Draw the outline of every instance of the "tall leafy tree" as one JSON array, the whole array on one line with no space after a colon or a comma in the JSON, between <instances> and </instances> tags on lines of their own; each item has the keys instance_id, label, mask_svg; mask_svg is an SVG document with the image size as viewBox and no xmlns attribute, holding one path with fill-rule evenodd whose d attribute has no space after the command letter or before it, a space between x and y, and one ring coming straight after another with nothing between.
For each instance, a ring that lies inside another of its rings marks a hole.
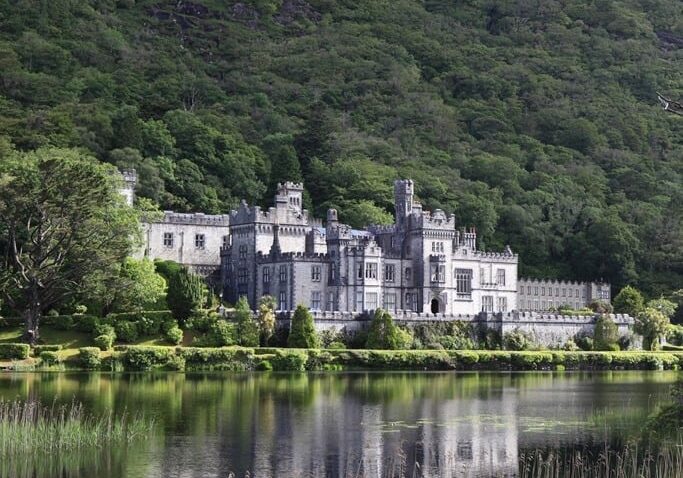
<instances>
[{"instance_id":1,"label":"tall leafy tree","mask_svg":"<svg viewBox=\"0 0 683 478\"><path fill-rule=\"evenodd\" d=\"M629 285L627 285L615 296L612 302L615 312L620 313L625 313L635 317L638 313L642 311L644 307L644 299L641 293L635 288Z\"/></svg>"},{"instance_id":2,"label":"tall leafy tree","mask_svg":"<svg viewBox=\"0 0 683 478\"><path fill-rule=\"evenodd\" d=\"M39 339L40 317L45 310L54 307L78 293L87 281L98 275L103 277L116 273L115 266L121 263L130 252L139 233L138 219L134 210L126 205L119 191L120 178L115 169L75 150L47 148L28 153L11 153L0 162L0 290L10 306L24 317L26 339L32 343Z\"/></svg>"},{"instance_id":3,"label":"tall leafy tree","mask_svg":"<svg viewBox=\"0 0 683 478\"><path fill-rule=\"evenodd\" d=\"M258 325L254 319L248 302L245 296L241 296L236 305L235 315L237 340L240 346L254 347L259 345L259 329Z\"/></svg>"}]
</instances>

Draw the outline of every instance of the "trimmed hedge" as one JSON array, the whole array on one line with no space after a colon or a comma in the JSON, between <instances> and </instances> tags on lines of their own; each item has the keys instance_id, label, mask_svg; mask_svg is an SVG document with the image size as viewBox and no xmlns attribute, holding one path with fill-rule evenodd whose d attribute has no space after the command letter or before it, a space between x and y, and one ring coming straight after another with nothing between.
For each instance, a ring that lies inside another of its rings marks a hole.
<instances>
[{"instance_id":1,"label":"trimmed hedge","mask_svg":"<svg viewBox=\"0 0 683 478\"><path fill-rule=\"evenodd\" d=\"M683 364L683 353L675 352L584 352L562 351L480 351L416 350L391 351L371 350L294 349L227 347L212 348L194 347L138 346L114 346L114 353L103 363L100 359L100 350L94 347L80 348L75 365L87 369L98 369L139 371L144 370L215 370L244 371L261 370L294 371L360 369L365 370L480 370L484 371L511 370L648 370L679 369ZM25 344L3 344L23 346Z\"/></svg>"},{"instance_id":2,"label":"trimmed hedge","mask_svg":"<svg viewBox=\"0 0 683 478\"><path fill-rule=\"evenodd\" d=\"M39 355L41 362L48 366L56 365L60 362L57 352L53 351L42 351Z\"/></svg>"},{"instance_id":3,"label":"trimmed hedge","mask_svg":"<svg viewBox=\"0 0 683 478\"><path fill-rule=\"evenodd\" d=\"M29 344L13 343L4 343L0 345L0 359L14 359L23 360L29 358L30 348Z\"/></svg>"},{"instance_id":4,"label":"trimmed hedge","mask_svg":"<svg viewBox=\"0 0 683 478\"><path fill-rule=\"evenodd\" d=\"M53 344L51 345L38 345L34 346L33 351L34 356L40 356L41 353L45 351L54 352L56 352L62 350L62 345L60 344Z\"/></svg>"},{"instance_id":5,"label":"trimmed hedge","mask_svg":"<svg viewBox=\"0 0 683 478\"><path fill-rule=\"evenodd\" d=\"M84 347L79 349L78 362L80 366L87 370L91 370L98 369L101 364L100 353L100 349L97 347Z\"/></svg>"}]
</instances>

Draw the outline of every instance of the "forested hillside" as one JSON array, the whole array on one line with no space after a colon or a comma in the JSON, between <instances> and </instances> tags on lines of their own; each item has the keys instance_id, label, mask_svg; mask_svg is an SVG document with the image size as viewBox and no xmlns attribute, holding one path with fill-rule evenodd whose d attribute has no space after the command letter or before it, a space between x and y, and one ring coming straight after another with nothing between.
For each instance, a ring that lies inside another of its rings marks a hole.
<instances>
[{"instance_id":1,"label":"forested hillside","mask_svg":"<svg viewBox=\"0 0 683 478\"><path fill-rule=\"evenodd\" d=\"M322 216L327 207L338 207L343 220L354 225L392 221L392 181L399 177L412 177L424 206L454 212L461 225L476 225L485 249L500 249L508 243L520 254L522 275L584 279L607 278L619 286L630 281L652 295L681 287L683 276L683 118L661 111L655 92L683 99L683 3L671 0L426 0L356 1L344 0L168 1L0 0L0 157L10 148L28 150L46 146L75 147L115 165L138 168L141 193L165 209L226 212L242 198L268 206L277 181L304 179L309 207Z\"/></svg>"}]
</instances>

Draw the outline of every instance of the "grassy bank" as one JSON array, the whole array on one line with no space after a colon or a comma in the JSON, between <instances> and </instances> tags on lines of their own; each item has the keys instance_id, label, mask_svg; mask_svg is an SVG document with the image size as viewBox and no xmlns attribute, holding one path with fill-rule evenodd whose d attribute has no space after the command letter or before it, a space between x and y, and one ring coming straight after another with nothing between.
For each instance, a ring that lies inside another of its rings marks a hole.
<instances>
[{"instance_id":1,"label":"grassy bank","mask_svg":"<svg viewBox=\"0 0 683 478\"><path fill-rule=\"evenodd\" d=\"M42 351L39 356L5 362L5 369L22 370L99 370L103 371L196 370L264 371L369 370L477 370L481 371L540 370L663 370L680 369L683 364L683 352L587 352L541 351L528 352L488 351L403 350L397 351L257 348L229 347L213 348L153 346L117 346L113 351L103 352L94 347L84 347L60 356L61 352Z\"/></svg>"}]
</instances>

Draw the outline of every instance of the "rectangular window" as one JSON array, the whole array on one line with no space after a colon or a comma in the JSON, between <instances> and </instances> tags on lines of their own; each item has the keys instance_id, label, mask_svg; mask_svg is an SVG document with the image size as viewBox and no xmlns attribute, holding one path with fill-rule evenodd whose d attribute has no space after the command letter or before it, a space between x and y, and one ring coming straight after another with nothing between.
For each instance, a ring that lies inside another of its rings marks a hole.
<instances>
[{"instance_id":1,"label":"rectangular window","mask_svg":"<svg viewBox=\"0 0 683 478\"><path fill-rule=\"evenodd\" d=\"M357 269L357 277L358 279L362 279L363 277L363 264L361 263L359 263Z\"/></svg>"},{"instance_id":2,"label":"rectangular window","mask_svg":"<svg viewBox=\"0 0 683 478\"><path fill-rule=\"evenodd\" d=\"M416 312L417 310L418 303L417 302L417 294L415 293L406 293L405 297L406 309Z\"/></svg>"},{"instance_id":3,"label":"rectangular window","mask_svg":"<svg viewBox=\"0 0 683 478\"><path fill-rule=\"evenodd\" d=\"M538 311L539 309L539 302L538 300L534 300L534 305L533 310Z\"/></svg>"},{"instance_id":4,"label":"rectangular window","mask_svg":"<svg viewBox=\"0 0 683 478\"><path fill-rule=\"evenodd\" d=\"M520 310L524 310L525 309L526 301L523 299L520 300L520 306L519 304Z\"/></svg>"},{"instance_id":5,"label":"rectangular window","mask_svg":"<svg viewBox=\"0 0 683 478\"><path fill-rule=\"evenodd\" d=\"M282 284L283 283L287 281L287 269L285 265L280 265L279 270L279 280Z\"/></svg>"},{"instance_id":6,"label":"rectangular window","mask_svg":"<svg viewBox=\"0 0 683 478\"><path fill-rule=\"evenodd\" d=\"M486 284L485 271L485 269L484 268L480 268L480 284L482 285Z\"/></svg>"},{"instance_id":7,"label":"rectangular window","mask_svg":"<svg viewBox=\"0 0 683 478\"><path fill-rule=\"evenodd\" d=\"M222 247L225 248L229 245L229 235L224 235L222 238Z\"/></svg>"},{"instance_id":8,"label":"rectangular window","mask_svg":"<svg viewBox=\"0 0 683 478\"><path fill-rule=\"evenodd\" d=\"M321 266L317 265L313 265L312 267L311 265L311 280L314 282L319 282L321 279Z\"/></svg>"},{"instance_id":9,"label":"rectangular window","mask_svg":"<svg viewBox=\"0 0 683 478\"><path fill-rule=\"evenodd\" d=\"M541 301L541 306L542 310L547 310L546 307L546 301L544 300Z\"/></svg>"},{"instance_id":10,"label":"rectangular window","mask_svg":"<svg viewBox=\"0 0 683 478\"><path fill-rule=\"evenodd\" d=\"M531 295L531 286L527 286L527 295Z\"/></svg>"},{"instance_id":11,"label":"rectangular window","mask_svg":"<svg viewBox=\"0 0 683 478\"><path fill-rule=\"evenodd\" d=\"M500 312L507 312L507 298L505 297L498 297L497 300L497 310Z\"/></svg>"},{"instance_id":12,"label":"rectangular window","mask_svg":"<svg viewBox=\"0 0 683 478\"><path fill-rule=\"evenodd\" d=\"M330 281L335 281L336 279L337 264L334 262L333 261L330 265Z\"/></svg>"},{"instance_id":13,"label":"rectangular window","mask_svg":"<svg viewBox=\"0 0 683 478\"><path fill-rule=\"evenodd\" d=\"M286 293L285 291L281 291L279 294L279 299L278 306L279 310L287 310L287 306Z\"/></svg>"},{"instance_id":14,"label":"rectangular window","mask_svg":"<svg viewBox=\"0 0 683 478\"><path fill-rule=\"evenodd\" d=\"M378 264L373 262L368 262L370 263L366 263L365 274L365 278L370 279L377 279L378 275Z\"/></svg>"},{"instance_id":15,"label":"rectangular window","mask_svg":"<svg viewBox=\"0 0 683 478\"><path fill-rule=\"evenodd\" d=\"M534 295L536 295L537 296L539 292L538 288L536 285L534 288Z\"/></svg>"},{"instance_id":16,"label":"rectangular window","mask_svg":"<svg viewBox=\"0 0 683 478\"><path fill-rule=\"evenodd\" d=\"M246 284L248 281L248 272L246 268L239 268L238 271L238 283L241 284Z\"/></svg>"},{"instance_id":17,"label":"rectangular window","mask_svg":"<svg viewBox=\"0 0 683 478\"><path fill-rule=\"evenodd\" d=\"M473 273L472 269L455 269L456 291L458 297L471 297L472 285L472 277Z\"/></svg>"},{"instance_id":18,"label":"rectangular window","mask_svg":"<svg viewBox=\"0 0 683 478\"><path fill-rule=\"evenodd\" d=\"M584 298L584 300L586 296L586 292L585 289L582 289L581 294L581 298Z\"/></svg>"},{"instance_id":19,"label":"rectangular window","mask_svg":"<svg viewBox=\"0 0 683 478\"><path fill-rule=\"evenodd\" d=\"M366 310L374 310L378 308L378 294L374 292L370 292L366 294Z\"/></svg>"},{"instance_id":20,"label":"rectangular window","mask_svg":"<svg viewBox=\"0 0 683 478\"><path fill-rule=\"evenodd\" d=\"M409 283L411 280L412 273L411 272L411 268L406 268L404 273L406 282Z\"/></svg>"},{"instance_id":21,"label":"rectangular window","mask_svg":"<svg viewBox=\"0 0 683 478\"><path fill-rule=\"evenodd\" d=\"M356 295L355 308L356 311L362 311L363 309L363 292L361 291L356 291Z\"/></svg>"},{"instance_id":22,"label":"rectangular window","mask_svg":"<svg viewBox=\"0 0 683 478\"><path fill-rule=\"evenodd\" d=\"M545 291L546 291L545 287L541 287L541 296L545 296Z\"/></svg>"},{"instance_id":23,"label":"rectangular window","mask_svg":"<svg viewBox=\"0 0 683 478\"><path fill-rule=\"evenodd\" d=\"M270 282L270 267L264 267L262 271L263 278L263 282L264 284Z\"/></svg>"},{"instance_id":24,"label":"rectangular window","mask_svg":"<svg viewBox=\"0 0 683 478\"><path fill-rule=\"evenodd\" d=\"M494 312L493 296L487 295L483 296L482 297L482 311L485 312Z\"/></svg>"},{"instance_id":25,"label":"rectangular window","mask_svg":"<svg viewBox=\"0 0 683 478\"><path fill-rule=\"evenodd\" d=\"M384 308L387 310L392 311L396 309L396 294L394 293L386 293L384 296Z\"/></svg>"},{"instance_id":26,"label":"rectangular window","mask_svg":"<svg viewBox=\"0 0 683 478\"><path fill-rule=\"evenodd\" d=\"M555 296L559 297L559 288L555 288Z\"/></svg>"},{"instance_id":27,"label":"rectangular window","mask_svg":"<svg viewBox=\"0 0 683 478\"><path fill-rule=\"evenodd\" d=\"M387 282L394 282L395 278L395 266L392 264L386 264L384 268L384 280Z\"/></svg>"},{"instance_id":28,"label":"rectangular window","mask_svg":"<svg viewBox=\"0 0 683 478\"><path fill-rule=\"evenodd\" d=\"M575 291L575 298L579 298L579 291L577 288Z\"/></svg>"},{"instance_id":29,"label":"rectangular window","mask_svg":"<svg viewBox=\"0 0 683 478\"><path fill-rule=\"evenodd\" d=\"M240 259L244 259L247 257L247 253L248 249L247 245L244 244L239 246L239 257Z\"/></svg>"},{"instance_id":30,"label":"rectangular window","mask_svg":"<svg viewBox=\"0 0 683 478\"><path fill-rule=\"evenodd\" d=\"M205 247L205 235L203 234L195 234L195 248L198 249L202 249L202 251Z\"/></svg>"},{"instance_id":31,"label":"rectangular window","mask_svg":"<svg viewBox=\"0 0 683 478\"><path fill-rule=\"evenodd\" d=\"M519 288L519 293L520 295L524 295L525 289L523 285L520 285Z\"/></svg>"},{"instance_id":32,"label":"rectangular window","mask_svg":"<svg viewBox=\"0 0 683 478\"><path fill-rule=\"evenodd\" d=\"M164 247L169 248L173 248L174 244L174 237L173 233L169 232L165 232L163 235L163 243Z\"/></svg>"},{"instance_id":33,"label":"rectangular window","mask_svg":"<svg viewBox=\"0 0 683 478\"><path fill-rule=\"evenodd\" d=\"M497 269L497 284L500 286L505 286L505 269Z\"/></svg>"},{"instance_id":34,"label":"rectangular window","mask_svg":"<svg viewBox=\"0 0 683 478\"><path fill-rule=\"evenodd\" d=\"M431 281L440 283L445 281L445 265L433 264L431 266Z\"/></svg>"},{"instance_id":35,"label":"rectangular window","mask_svg":"<svg viewBox=\"0 0 683 478\"><path fill-rule=\"evenodd\" d=\"M566 297L566 290L564 287L562 290L562 297Z\"/></svg>"},{"instance_id":36,"label":"rectangular window","mask_svg":"<svg viewBox=\"0 0 683 478\"><path fill-rule=\"evenodd\" d=\"M314 310L321 310L321 301L322 293L319 291L312 291L311 294L311 309Z\"/></svg>"},{"instance_id":37,"label":"rectangular window","mask_svg":"<svg viewBox=\"0 0 683 478\"><path fill-rule=\"evenodd\" d=\"M328 292L328 294L326 306L326 310L331 311L337 310L336 309L336 299L335 292Z\"/></svg>"}]
</instances>

